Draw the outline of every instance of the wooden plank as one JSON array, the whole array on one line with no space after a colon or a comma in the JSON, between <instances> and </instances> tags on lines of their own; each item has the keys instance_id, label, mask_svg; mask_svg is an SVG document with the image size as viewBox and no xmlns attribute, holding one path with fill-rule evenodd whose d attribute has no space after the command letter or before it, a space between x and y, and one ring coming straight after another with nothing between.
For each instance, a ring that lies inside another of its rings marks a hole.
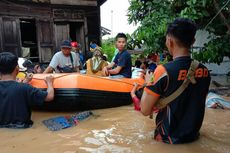
<instances>
[{"instance_id":1,"label":"wooden plank","mask_svg":"<svg viewBox=\"0 0 230 153\"><path fill-rule=\"evenodd\" d=\"M41 49L41 53L40 62L42 63L46 63L50 62L53 55L53 50L50 48L43 48Z\"/></svg>"},{"instance_id":2,"label":"wooden plank","mask_svg":"<svg viewBox=\"0 0 230 153\"><path fill-rule=\"evenodd\" d=\"M16 0L14 1L21 2L28 2L41 3L50 3L50 0Z\"/></svg>"},{"instance_id":3,"label":"wooden plank","mask_svg":"<svg viewBox=\"0 0 230 153\"><path fill-rule=\"evenodd\" d=\"M20 16L35 17L46 18L50 18L52 14L51 8L47 6L35 5L26 4L28 5L19 4L21 5L15 4L13 3L12 5L3 3L0 2L1 9L0 12L0 17L1 15L4 16Z\"/></svg>"},{"instance_id":4,"label":"wooden plank","mask_svg":"<svg viewBox=\"0 0 230 153\"><path fill-rule=\"evenodd\" d=\"M50 0L50 3L53 4L57 4L62 5L60 4L65 5L72 5L87 6L97 6L97 0Z\"/></svg>"},{"instance_id":5,"label":"wooden plank","mask_svg":"<svg viewBox=\"0 0 230 153\"><path fill-rule=\"evenodd\" d=\"M81 50L83 51L83 54L85 54L85 34L84 27L85 23L83 22L78 22L78 25L80 26L76 27L75 31L76 29L75 33L76 31L76 36L77 38L76 37L78 44L79 42L81 46Z\"/></svg>"},{"instance_id":6,"label":"wooden plank","mask_svg":"<svg viewBox=\"0 0 230 153\"><path fill-rule=\"evenodd\" d=\"M69 32L69 24L64 22L60 22L62 23L55 23L55 44L56 48L55 48L56 50L54 51L58 51L60 50L60 46L62 41L68 39L68 40L70 39Z\"/></svg>"},{"instance_id":7,"label":"wooden plank","mask_svg":"<svg viewBox=\"0 0 230 153\"><path fill-rule=\"evenodd\" d=\"M56 19L64 19L62 20L66 19L64 20L74 19L83 20L85 15L84 10L67 9L53 9L53 18Z\"/></svg>"},{"instance_id":8,"label":"wooden plank","mask_svg":"<svg viewBox=\"0 0 230 153\"><path fill-rule=\"evenodd\" d=\"M41 45L44 44L52 44L52 38L53 34L51 25L50 21L40 21L42 20L39 21L41 33L40 34L40 41Z\"/></svg>"},{"instance_id":9,"label":"wooden plank","mask_svg":"<svg viewBox=\"0 0 230 153\"><path fill-rule=\"evenodd\" d=\"M54 22L84 22L84 20L80 19L53 19Z\"/></svg>"},{"instance_id":10,"label":"wooden plank","mask_svg":"<svg viewBox=\"0 0 230 153\"><path fill-rule=\"evenodd\" d=\"M21 47L20 30L20 23L19 19L11 18L2 18L2 24L3 22L2 28L3 36L2 34L3 42L3 49L4 51L8 51L13 53L18 56L21 56Z\"/></svg>"},{"instance_id":11,"label":"wooden plank","mask_svg":"<svg viewBox=\"0 0 230 153\"><path fill-rule=\"evenodd\" d=\"M87 51L89 51L89 43L88 32L88 28L87 17L85 17L84 20L84 30L85 44L85 50L82 50L85 52L82 54L86 55Z\"/></svg>"},{"instance_id":12,"label":"wooden plank","mask_svg":"<svg viewBox=\"0 0 230 153\"><path fill-rule=\"evenodd\" d=\"M1 3L5 4L14 5L18 5L19 7L25 4L34 4L38 5L36 4L42 5L46 4L63 5L81 6L100 6L108 0L13 0L15 1L11 0L13 1L0 2L0 7L1 6L4 6Z\"/></svg>"},{"instance_id":13,"label":"wooden plank","mask_svg":"<svg viewBox=\"0 0 230 153\"><path fill-rule=\"evenodd\" d=\"M49 62L51 60L53 53L54 42L53 41L53 22L48 20L36 20L37 30L37 40L38 44L39 58L39 62L44 63Z\"/></svg>"},{"instance_id":14,"label":"wooden plank","mask_svg":"<svg viewBox=\"0 0 230 153\"><path fill-rule=\"evenodd\" d=\"M2 17L0 17L0 34L1 32L0 37L0 52L3 52L3 45L2 35L3 31L2 26L3 21L2 23Z\"/></svg>"},{"instance_id":15,"label":"wooden plank","mask_svg":"<svg viewBox=\"0 0 230 153\"><path fill-rule=\"evenodd\" d=\"M97 2L97 4L101 6L105 1L108 1L106 0L15 0L14 1L18 3L23 2L23 3L28 2L32 3L47 4L57 4L61 3L61 4L76 5L74 4L79 3L77 4L78 6L80 2L81 3L80 5L87 3L87 2L88 1L88 3L91 2ZM13 3L13 1L13 0L12 1L12 2L7 2L9 3ZM61 2L58 1L63 1Z\"/></svg>"}]
</instances>

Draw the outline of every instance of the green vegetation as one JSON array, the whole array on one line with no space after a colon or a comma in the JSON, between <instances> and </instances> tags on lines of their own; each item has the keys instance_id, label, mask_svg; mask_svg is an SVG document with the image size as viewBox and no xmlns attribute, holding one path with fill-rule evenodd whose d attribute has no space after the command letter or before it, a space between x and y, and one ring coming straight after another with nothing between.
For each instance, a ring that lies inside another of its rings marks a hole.
<instances>
[{"instance_id":1,"label":"green vegetation","mask_svg":"<svg viewBox=\"0 0 230 153\"><path fill-rule=\"evenodd\" d=\"M108 55L108 61L111 61L114 55L115 49L115 43L114 39L116 38L110 38L102 40L102 45L103 53ZM135 48L141 48L141 41L134 38L134 35L132 35L126 34L127 38L127 49L129 50L133 50ZM133 58L131 58L135 60L137 57L136 55L132 55Z\"/></svg>"},{"instance_id":2,"label":"green vegetation","mask_svg":"<svg viewBox=\"0 0 230 153\"><path fill-rule=\"evenodd\" d=\"M110 62L112 59L113 58L115 49L114 38L110 38L108 39L102 40L102 47L103 53L107 55L108 57L108 59L106 59Z\"/></svg>"},{"instance_id":3,"label":"green vegetation","mask_svg":"<svg viewBox=\"0 0 230 153\"><path fill-rule=\"evenodd\" d=\"M185 0L187 1L181 0L130 0L130 6L128 10L129 23L139 23L140 25L136 31L132 34L139 43L143 40L143 44L145 47L147 52L161 52L166 49L165 44L165 34L168 23L172 22L175 18L180 17L184 17L192 19L198 24L198 28L206 30L214 35L211 41L204 46L199 52L193 53L193 57L203 62L211 62L218 63L222 62L224 56L230 57L230 0Z\"/></svg>"}]
</instances>

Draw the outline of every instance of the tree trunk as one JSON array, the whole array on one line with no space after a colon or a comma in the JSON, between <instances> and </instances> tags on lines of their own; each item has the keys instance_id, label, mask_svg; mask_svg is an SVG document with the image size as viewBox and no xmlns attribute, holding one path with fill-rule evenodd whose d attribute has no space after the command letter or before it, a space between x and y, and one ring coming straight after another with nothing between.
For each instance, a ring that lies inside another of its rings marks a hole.
<instances>
[{"instance_id":1,"label":"tree trunk","mask_svg":"<svg viewBox=\"0 0 230 153\"><path fill-rule=\"evenodd\" d=\"M226 26L228 30L227 34L228 33L230 36L230 25L229 25L227 20L223 13L221 11L219 14L221 19L224 23ZM217 13L220 9L220 8L217 2L215 1L217 0L214 0L214 4L215 8L217 11Z\"/></svg>"}]
</instances>

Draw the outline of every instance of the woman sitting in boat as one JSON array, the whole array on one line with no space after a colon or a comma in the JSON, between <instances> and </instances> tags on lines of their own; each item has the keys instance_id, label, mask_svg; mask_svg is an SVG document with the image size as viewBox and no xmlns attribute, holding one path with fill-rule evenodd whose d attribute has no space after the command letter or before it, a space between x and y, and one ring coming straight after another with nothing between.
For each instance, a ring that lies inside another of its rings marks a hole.
<instances>
[{"instance_id":1,"label":"woman sitting in boat","mask_svg":"<svg viewBox=\"0 0 230 153\"><path fill-rule=\"evenodd\" d=\"M104 67L108 65L107 61L103 60L102 55L103 57L102 51L100 47L96 47L94 50L93 55L93 57L87 60L86 65L87 63L87 69L86 74L101 76L104 76L102 70Z\"/></svg>"}]
</instances>

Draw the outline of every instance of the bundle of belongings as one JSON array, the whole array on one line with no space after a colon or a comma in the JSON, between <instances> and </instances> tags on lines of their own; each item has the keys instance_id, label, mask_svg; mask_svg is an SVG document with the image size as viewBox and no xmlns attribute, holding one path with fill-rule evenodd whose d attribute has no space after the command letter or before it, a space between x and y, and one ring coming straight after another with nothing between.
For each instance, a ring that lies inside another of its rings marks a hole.
<instances>
[{"instance_id":1,"label":"bundle of belongings","mask_svg":"<svg viewBox=\"0 0 230 153\"><path fill-rule=\"evenodd\" d=\"M47 120L42 121L43 123L49 130L54 131L59 131L59 130L75 126L77 125L79 121L83 121L84 120L94 114L90 111L85 111L83 112L78 113L68 116L60 116L52 118L51 118Z\"/></svg>"},{"instance_id":2,"label":"bundle of belongings","mask_svg":"<svg viewBox=\"0 0 230 153\"><path fill-rule=\"evenodd\" d=\"M206 107L211 108L217 108L226 109L230 109L230 101L228 101L216 94L212 92L209 92L206 99Z\"/></svg>"},{"instance_id":3,"label":"bundle of belongings","mask_svg":"<svg viewBox=\"0 0 230 153\"><path fill-rule=\"evenodd\" d=\"M217 108L226 109L230 109L230 101L223 97L230 97L230 87L227 85L225 86L221 84L214 80L213 82L212 80L212 85L215 86L211 88L213 89L209 89L209 92L206 99L206 107L211 108Z\"/></svg>"}]
</instances>

